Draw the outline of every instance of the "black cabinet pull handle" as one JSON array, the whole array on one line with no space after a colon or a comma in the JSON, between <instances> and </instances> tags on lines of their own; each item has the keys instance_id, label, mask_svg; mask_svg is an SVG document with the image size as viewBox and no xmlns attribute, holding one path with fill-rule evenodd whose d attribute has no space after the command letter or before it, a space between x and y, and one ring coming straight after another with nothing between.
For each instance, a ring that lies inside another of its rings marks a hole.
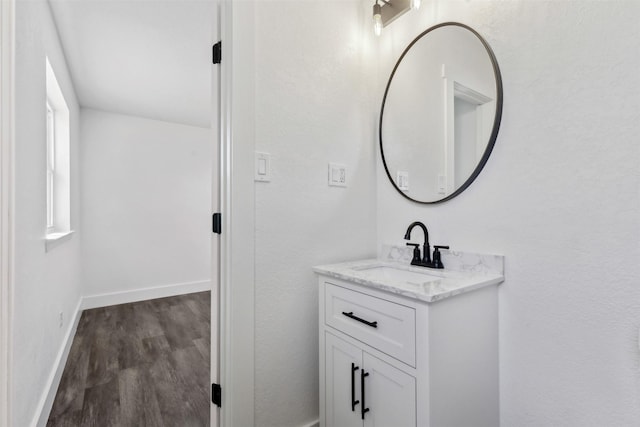
<instances>
[{"instance_id":1,"label":"black cabinet pull handle","mask_svg":"<svg viewBox=\"0 0 640 427\"><path fill-rule=\"evenodd\" d=\"M360 403L359 402L358 400L355 400L355 372L360 368L353 363L351 365L351 405L353 413L355 410L355 406Z\"/></svg>"},{"instance_id":2,"label":"black cabinet pull handle","mask_svg":"<svg viewBox=\"0 0 640 427\"><path fill-rule=\"evenodd\" d=\"M361 372L361 396L362 400L361 413L361 417L363 421L365 418L365 413L369 411L371 409L364 407L366 406L365 399L365 378L370 375L364 371L364 368Z\"/></svg>"},{"instance_id":3,"label":"black cabinet pull handle","mask_svg":"<svg viewBox=\"0 0 640 427\"><path fill-rule=\"evenodd\" d=\"M343 315L367 325L374 328L377 328L377 321L370 322L358 317L353 314L353 312L342 312Z\"/></svg>"}]
</instances>

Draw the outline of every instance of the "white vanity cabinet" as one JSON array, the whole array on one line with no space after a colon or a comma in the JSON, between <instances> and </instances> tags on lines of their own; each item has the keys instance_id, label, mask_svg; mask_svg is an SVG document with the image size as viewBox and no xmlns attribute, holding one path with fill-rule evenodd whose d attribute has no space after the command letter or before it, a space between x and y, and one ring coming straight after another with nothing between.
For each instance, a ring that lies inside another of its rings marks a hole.
<instances>
[{"instance_id":1,"label":"white vanity cabinet","mask_svg":"<svg viewBox=\"0 0 640 427\"><path fill-rule=\"evenodd\" d=\"M497 285L486 286L436 301L428 302L326 275L319 274L320 427L403 427L408 426L449 427L494 427L499 425L498 400L498 336Z\"/></svg>"}]
</instances>

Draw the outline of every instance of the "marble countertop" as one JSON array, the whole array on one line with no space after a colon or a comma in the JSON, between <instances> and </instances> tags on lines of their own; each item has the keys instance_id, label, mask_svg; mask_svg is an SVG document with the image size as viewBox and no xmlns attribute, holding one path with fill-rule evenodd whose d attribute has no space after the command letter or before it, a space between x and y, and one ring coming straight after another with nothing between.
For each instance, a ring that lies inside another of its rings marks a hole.
<instances>
[{"instance_id":1,"label":"marble countertop","mask_svg":"<svg viewBox=\"0 0 640 427\"><path fill-rule=\"evenodd\" d=\"M437 301L484 287L498 284L504 281L504 274L501 268L464 268L464 264L458 269L433 269L422 267L410 266L406 261L397 261L386 259L368 259L364 260L319 266L312 268L316 273L330 277L351 282L429 303ZM385 276L380 269L375 267L390 267L396 270L401 270L399 276L407 276L403 278ZM468 258L468 254L453 253L461 259ZM500 258L498 265L503 266L502 256L491 256Z\"/></svg>"}]
</instances>

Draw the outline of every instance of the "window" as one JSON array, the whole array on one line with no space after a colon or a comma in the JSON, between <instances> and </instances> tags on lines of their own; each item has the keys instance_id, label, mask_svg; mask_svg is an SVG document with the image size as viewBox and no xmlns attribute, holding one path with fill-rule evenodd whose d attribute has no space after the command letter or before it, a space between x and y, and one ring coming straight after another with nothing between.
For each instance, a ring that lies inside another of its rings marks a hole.
<instances>
[{"instance_id":1,"label":"window","mask_svg":"<svg viewBox=\"0 0 640 427\"><path fill-rule=\"evenodd\" d=\"M54 112L48 99L46 104L47 114L47 185L47 232L48 234L54 231L55 227L54 217L55 203L54 191L55 181L55 119Z\"/></svg>"},{"instance_id":2,"label":"window","mask_svg":"<svg viewBox=\"0 0 640 427\"><path fill-rule=\"evenodd\" d=\"M46 64L46 90L47 94L46 101L46 245L47 251L56 244L66 240L72 233L70 225L70 139L69 110L51 65L47 57Z\"/></svg>"}]
</instances>

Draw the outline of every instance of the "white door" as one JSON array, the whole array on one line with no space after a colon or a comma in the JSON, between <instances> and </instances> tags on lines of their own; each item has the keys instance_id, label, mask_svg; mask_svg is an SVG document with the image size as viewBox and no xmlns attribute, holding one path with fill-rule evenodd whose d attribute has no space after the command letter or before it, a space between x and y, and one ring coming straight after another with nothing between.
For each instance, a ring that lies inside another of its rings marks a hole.
<instances>
[{"instance_id":1,"label":"white door","mask_svg":"<svg viewBox=\"0 0 640 427\"><path fill-rule=\"evenodd\" d=\"M11 241L12 226L10 221L12 184L11 173L13 166L12 146L13 108L11 97L12 89L13 51L14 1L4 1L0 2L0 149L0 427L10 427L9 383L10 369L9 371L10 340L11 276L10 271L13 252Z\"/></svg>"},{"instance_id":2,"label":"white door","mask_svg":"<svg viewBox=\"0 0 640 427\"><path fill-rule=\"evenodd\" d=\"M211 258L212 262L211 275L211 348L210 356L211 360L210 370L211 384L220 384L220 365L219 361L220 325L219 309L220 299L220 234L213 234L211 241ZM221 67L212 63L212 77L211 84L213 144L214 144L213 154L212 181L212 214L220 211L220 157L221 138L220 125L220 114L221 110L220 101ZM212 40L218 41L220 37L220 13L218 7L214 8ZM217 427L220 423L220 408L211 401L210 426Z\"/></svg>"},{"instance_id":3,"label":"white door","mask_svg":"<svg viewBox=\"0 0 640 427\"><path fill-rule=\"evenodd\" d=\"M364 422L364 427L416 427L416 385L415 378L365 352L363 356L363 364L366 376L365 381L363 403L368 410L365 415Z\"/></svg>"},{"instance_id":4,"label":"white door","mask_svg":"<svg viewBox=\"0 0 640 427\"><path fill-rule=\"evenodd\" d=\"M362 363L362 350L336 337L330 333L326 333L325 340L325 405L326 427L362 427L360 394Z\"/></svg>"}]
</instances>

